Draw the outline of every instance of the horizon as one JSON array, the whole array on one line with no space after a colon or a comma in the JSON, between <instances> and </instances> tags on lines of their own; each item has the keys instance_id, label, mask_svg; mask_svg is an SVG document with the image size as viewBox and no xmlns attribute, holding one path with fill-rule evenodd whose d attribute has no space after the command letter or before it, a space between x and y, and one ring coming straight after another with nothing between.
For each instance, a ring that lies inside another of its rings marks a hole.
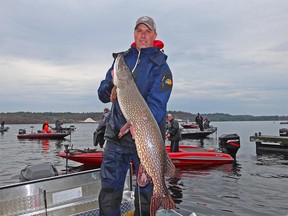
<instances>
[{"instance_id":1,"label":"horizon","mask_svg":"<svg viewBox=\"0 0 288 216\"><path fill-rule=\"evenodd\" d=\"M38 113L42 114L47 113L56 113L54 114L63 113L79 114L84 113L103 113L103 111L98 112L94 111L88 112L72 112L66 111L68 112L61 112L47 111L41 112L21 111L18 111L14 112L0 112L0 116L1 114L5 114L12 113L10 114L17 113ZM218 115L216 114L223 115L240 116L245 116L262 117L270 117L274 116L283 117L288 117L288 115L260 115L242 114L238 114L234 115L229 113L221 113L218 112L214 113L199 113L202 115ZM197 115L198 112L195 113L183 111L177 111L167 110L167 113L171 112L172 113L177 112L188 113L193 115Z\"/></svg>"}]
</instances>

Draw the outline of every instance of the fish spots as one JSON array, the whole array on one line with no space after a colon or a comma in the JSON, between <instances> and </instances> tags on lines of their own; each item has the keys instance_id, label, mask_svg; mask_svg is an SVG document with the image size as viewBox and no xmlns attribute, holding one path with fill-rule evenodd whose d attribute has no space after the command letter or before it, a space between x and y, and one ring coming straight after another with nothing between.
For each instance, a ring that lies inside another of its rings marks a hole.
<instances>
[{"instance_id":1,"label":"fish spots","mask_svg":"<svg viewBox=\"0 0 288 216\"><path fill-rule=\"evenodd\" d=\"M140 93L133 79L127 79L125 83L119 77L117 89L117 96L120 108L126 119L131 121L135 131L135 142L139 158L147 173L151 178L153 182L153 194L152 199L156 202L151 202L150 211L151 215L155 215L156 212L161 206L165 208L175 208L175 205L171 197L165 184L165 177L164 179L167 161L172 159L167 158L167 153L163 141L162 135L158 125L148 106ZM122 76L132 76L129 68L125 66L125 62L123 56L118 56L115 62L114 70L121 70L118 74ZM172 81L172 75L167 72L163 72L161 83L161 90L166 91L171 89L173 84ZM146 176L142 176L143 171L140 177L140 181L144 180ZM117 67L118 63L122 67ZM169 164L173 165L172 160ZM162 197L164 193L166 196Z\"/></svg>"}]
</instances>

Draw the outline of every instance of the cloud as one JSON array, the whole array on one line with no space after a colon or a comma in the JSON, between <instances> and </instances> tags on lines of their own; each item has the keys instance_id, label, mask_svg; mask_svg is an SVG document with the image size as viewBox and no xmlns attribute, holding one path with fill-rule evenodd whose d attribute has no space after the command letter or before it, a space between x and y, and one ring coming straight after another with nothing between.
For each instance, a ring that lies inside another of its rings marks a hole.
<instances>
[{"instance_id":1,"label":"cloud","mask_svg":"<svg viewBox=\"0 0 288 216\"><path fill-rule=\"evenodd\" d=\"M165 44L164 50L168 57L168 62L173 74L174 86L168 108L172 110L180 110L194 113L198 112L264 115L287 115L286 106L287 78L288 60L287 62L288 33L286 29L288 18L287 12L288 4L286 0L271 1L267 0L240 1L220 0L186 0L182 1L170 0L155 5L154 1L147 1L139 7L139 2L125 0L103 1L54 0L48 1L29 0L25 1L1 1L0 6L0 65L1 75L0 86L6 91L1 91L0 112L17 111L68 111L72 112L101 111L107 106L98 100L97 89L106 72L112 63L112 53L128 49L133 39L133 29L137 18L143 15L150 15L156 20L158 36Z\"/></svg>"}]
</instances>

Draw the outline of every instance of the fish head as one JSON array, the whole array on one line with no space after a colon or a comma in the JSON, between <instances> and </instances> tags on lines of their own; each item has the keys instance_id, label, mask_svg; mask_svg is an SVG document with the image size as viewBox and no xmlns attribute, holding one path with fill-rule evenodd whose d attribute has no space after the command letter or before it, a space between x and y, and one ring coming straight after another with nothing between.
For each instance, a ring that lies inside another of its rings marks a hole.
<instances>
[{"instance_id":1,"label":"fish head","mask_svg":"<svg viewBox=\"0 0 288 216\"><path fill-rule=\"evenodd\" d=\"M124 56L123 54L119 54L116 59L114 65L114 71L113 84L118 88L122 88L130 84L133 79L132 73L125 62Z\"/></svg>"}]
</instances>

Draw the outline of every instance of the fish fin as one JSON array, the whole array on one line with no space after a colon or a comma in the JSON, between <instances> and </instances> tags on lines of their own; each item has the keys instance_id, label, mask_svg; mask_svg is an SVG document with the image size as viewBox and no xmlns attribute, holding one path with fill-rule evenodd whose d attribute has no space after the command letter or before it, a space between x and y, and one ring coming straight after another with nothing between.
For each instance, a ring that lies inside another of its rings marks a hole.
<instances>
[{"instance_id":1,"label":"fish fin","mask_svg":"<svg viewBox=\"0 0 288 216\"><path fill-rule=\"evenodd\" d=\"M120 138L125 135L125 134L129 132L131 125L130 121L127 121L127 122L120 130L118 134L119 139Z\"/></svg>"},{"instance_id":2,"label":"fish fin","mask_svg":"<svg viewBox=\"0 0 288 216\"><path fill-rule=\"evenodd\" d=\"M145 186L150 182L152 181L152 179L148 174L145 168L141 163L139 166L138 173L138 175L137 182L140 187L144 187Z\"/></svg>"},{"instance_id":3,"label":"fish fin","mask_svg":"<svg viewBox=\"0 0 288 216\"><path fill-rule=\"evenodd\" d=\"M117 94L116 87L115 85L112 89L110 96L110 100L113 104L116 100L117 98Z\"/></svg>"},{"instance_id":4,"label":"fish fin","mask_svg":"<svg viewBox=\"0 0 288 216\"><path fill-rule=\"evenodd\" d=\"M175 204L169 192L167 192L167 193L164 197L158 194L152 196L150 204L150 216L155 216L157 211L161 206L165 209L173 209L175 208Z\"/></svg>"},{"instance_id":5,"label":"fish fin","mask_svg":"<svg viewBox=\"0 0 288 216\"><path fill-rule=\"evenodd\" d=\"M162 205L164 209L175 209L175 204L170 194L169 195L169 191L166 196L163 198Z\"/></svg>"},{"instance_id":6,"label":"fish fin","mask_svg":"<svg viewBox=\"0 0 288 216\"><path fill-rule=\"evenodd\" d=\"M135 129L133 125L131 123L130 128L130 132L133 140L135 140Z\"/></svg>"},{"instance_id":7,"label":"fish fin","mask_svg":"<svg viewBox=\"0 0 288 216\"><path fill-rule=\"evenodd\" d=\"M168 154L166 154L166 163L165 176L172 177L170 178L175 177L175 166L172 161L170 157L169 158Z\"/></svg>"}]
</instances>

